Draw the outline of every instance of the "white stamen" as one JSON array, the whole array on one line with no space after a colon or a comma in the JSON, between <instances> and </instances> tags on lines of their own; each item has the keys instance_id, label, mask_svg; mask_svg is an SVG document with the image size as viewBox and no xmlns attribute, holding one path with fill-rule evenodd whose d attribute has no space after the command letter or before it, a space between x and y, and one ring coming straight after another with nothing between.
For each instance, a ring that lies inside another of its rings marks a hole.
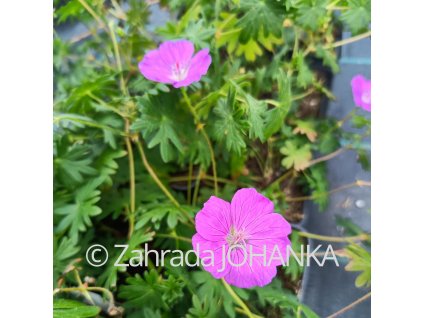
<instances>
[{"instance_id":1,"label":"white stamen","mask_svg":"<svg viewBox=\"0 0 423 318\"><path fill-rule=\"evenodd\" d=\"M171 66L172 73L170 77L173 80L178 82L183 80L187 77L189 68L189 65L181 65L178 63L175 64Z\"/></svg>"}]
</instances>

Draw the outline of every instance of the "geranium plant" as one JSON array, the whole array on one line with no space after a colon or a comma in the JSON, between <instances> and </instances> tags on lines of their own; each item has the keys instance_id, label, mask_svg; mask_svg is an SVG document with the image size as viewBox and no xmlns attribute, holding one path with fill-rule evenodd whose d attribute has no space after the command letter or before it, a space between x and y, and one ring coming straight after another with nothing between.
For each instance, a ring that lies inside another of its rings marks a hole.
<instances>
[{"instance_id":1,"label":"geranium plant","mask_svg":"<svg viewBox=\"0 0 423 318\"><path fill-rule=\"evenodd\" d=\"M352 79L352 99L359 107L341 121L324 117L320 108L326 100L336 98L330 91L330 75L339 71L337 48L369 36L370 0L291 0L149 1L59 0L55 2L54 67L54 317L318 317L296 297L304 268L300 266L283 267L279 261L266 268L257 266L236 272L217 273L210 267L171 266L169 253L161 263L152 256L148 265L115 266L116 261L133 264L133 250L191 250L197 243L202 246L264 245L297 248L308 237L317 237L290 227L298 221L293 210L301 212L304 200L313 200L323 212L332 192L326 179L325 162L349 148L358 152L358 160L368 170L368 154L359 147L361 140L370 134L370 122L365 115L370 109L370 83L361 77ZM352 245L338 254L357 265L346 269L361 271L359 286L370 284L370 257L360 244L369 241L369 234L359 233L346 241ZM94 266L87 261L87 252L96 243L108 249L108 260L103 266ZM159 7L169 15L167 21L158 24L157 11ZM74 25L81 30L69 37L62 30ZM340 30L351 30L351 38L340 40ZM357 128L353 133L342 130L347 121ZM367 182L358 180L346 187L369 186ZM127 245L124 252L114 245Z\"/></svg>"}]
</instances>

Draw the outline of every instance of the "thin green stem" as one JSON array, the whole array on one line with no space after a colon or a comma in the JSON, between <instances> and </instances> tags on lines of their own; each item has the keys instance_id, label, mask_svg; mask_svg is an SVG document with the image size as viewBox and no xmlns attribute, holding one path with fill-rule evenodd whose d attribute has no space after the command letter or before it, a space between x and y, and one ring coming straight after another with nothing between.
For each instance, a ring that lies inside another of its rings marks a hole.
<instances>
[{"instance_id":1,"label":"thin green stem","mask_svg":"<svg viewBox=\"0 0 423 318\"><path fill-rule=\"evenodd\" d=\"M342 147L333 152L328 154L312 160L307 164L306 168L308 168L318 163L326 161L331 159L339 155L347 150L348 150L348 148Z\"/></svg>"},{"instance_id":2,"label":"thin green stem","mask_svg":"<svg viewBox=\"0 0 423 318\"><path fill-rule=\"evenodd\" d=\"M194 224L194 222L192 218L186 210L182 208L178 201L176 199L169 191L165 186L157 175L152 167L148 161L142 146L141 142L138 140L135 142L138 148L143 163L148 172L158 186L162 191L175 206L183 213L184 213L190 223Z\"/></svg>"},{"instance_id":3,"label":"thin green stem","mask_svg":"<svg viewBox=\"0 0 423 318\"><path fill-rule=\"evenodd\" d=\"M192 185L192 177L193 169L193 165L190 161L188 171L187 188L187 203L189 204L191 203Z\"/></svg>"},{"instance_id":4,"label":"thin green stem","mask_svg":"<svg viewBox=\"0 0 423 318\"><path fill-rule=\"evenodd\" d=\"M316 195L305 196L295 197L286 197L285 200L287 202L297 202L309 200L313 200L317 198L323 197L333 193L337 192L353 187L360 186L358 187L367 186L371 186L370 182L362 180L358 180L354 182L349 184L343 185L339 187L326 192L323 192Z\"/></svg>"},{"instance_id":5,"label":"thin green stem","mask_svg":"<svg viewBox=\"0 0 423 318\"><path fill-rule=\"evenodd\" d=\"M78 271L75 267L74 270L73 270L75 278L78 284L78 287L83 288L85 288L84 284L83 284L78 272ZM83 290L82 292L83 294L91 304L94 304L94 302L91 296L88 292L89 291Z\"/></svg>"},{"instance_id":6,"label":"thin green stem","mask_svg":"<svg viewBox=\"0 0 423 318\"><path fill-rule=\"evenodd\" d=\"M100 124L94 121L84 120L86 119L75 117L77 116L72 116L72 114L60 114L53 117L53 123L57 123L63 120L67 120L82 124L83 125L91 127L96 128L107 130L117 135L124 136L127 134L117 129L110 127L109 126Z\"/></svg>"},{"instance_id":7,"label":"thin green stem","mask_svg":"<svg viewBox=\"0 0 423 318\"><path fill-rule=\"evenodd\" d=\"M365 241L369 240L370 236L369 235L364 233L356 236L344 237L340 237L328 236L311 233L299 231L300 232L298 232L300 236L312 239L317 239L322 241L333 242L340 242L338 243L344 242Z\"/></svg>"},{"instance_id":8,"label":"thin green stem","mask_svg":"<svg viewBox=\"0 0 423 318\"><path fill-rule=\"evenodd\" d=\"M113 28L113 23L109 22L108 26L110 31L110 36L113 44L114 52L116 60L120 81L120 87L124 95L128 95L128 93L124 78L123 77L123 71L122 67L120 54L117 41L116 38Z\"/></svg>"},{"instance_id":9,"label":"thin green stem","mask_svg":"<svg viewBox=\"0 0 423 318\"><path fill-rule=\"evenodd\" d=\"M219 183L230 184L237 185L235 186L247 187L251 186L251 185L247 183L229 179L223 178L218 177L217 180ZM189 180L189 176L175 176L177 177L173 177L169 178L169 181L177 182L180 181L187 181ZM203 174L201 175L200 176L200 180L205 180L214 181L214 178L215 177Z\"/></svg>"},{"instance_id":10,"label":"thin green stem","mask_svg":"<svg viewBox=\"0 0 423 318\"><path fill-rule=\"evenodd\" d=\"M247 306L242 300L235 292L230 285L226 282L224 278L221 279L221 280L224 286L228 292L238 305L242 308L243 312L246 316L250 318L255 318L260 316L258 316L254 315Z\"/></svg>"},{"instance_id":11,"label":"thin green stem","mask_svg":"<svg viewBox=\"0 0 423 318\"><path fill-rule=\"evenodd\" d=\"M217 171L214 151L210 140L204 128L204 124L202 123L201 123L200 119L187 94L185 87L181 90L185 101L188 107L194 118L195 123L197 127L200 131L206 142L208 146L210 154L212 164L212 168L214 180L214 191L216 196L218 196L218 192Z\"/></svg>"},{"instance_id":12,"label":"thin green stem","mask_svg":"<svg viewBox=\"0 0 423 318\"><path fill-rule=\"evenodd\" d=\"M126 146L128 154L129 165L130 187L130 206L128 218L129 223L128 238L131 237L134 229L135 217L135 211L136 207L135 206L136 202L135 183L135 169L133 151L131 141L129 135L125 139ZM125 125L126 129L129 133L129 121L125 119Z\"/></svg>"},{"instance_id":13,"label":"thin green stem","mask_svg":"<svg viewBox=\"0 0 423 318\"><path fill-rule=\"evenodd\" d=\"M177 240L186 241L184 242L192 243L192 240L190 238L178 236L179 235L165 234L159 233L154 236L158 237L167 238L171 238Z\"/></svg>"},{"instance_id":14,"label":"thin green stem","mask_svg":"<svg viewBox=\"0 0 423 318\"><path fill-rule=\"evenodd\" d=\"M358 299L352 303L343 308L327 317L328 318L334 318L338 317L342 314L346 312L367 299L371 297L371 292L368 292L367 294Z\"/></svg>"},{"instance_id":15,"label":"thin green stem","mask_svg":"<svg viewBox=\"0 0 423 318\"><path fill-rule=\"evenodd\" d=\"M107 295L107 296L109 300L109 308L115 306L114 298L113 293L106 289L101 287L69 287L65 288L58 288L53 291L53 296L61 292L73 292L78 291L84 294L84 292L89 291L101 292Z\"/></svg>"},{"instance_id":16,"label":"thin green stem","mask_svg":"<svg viewBox=\"0 0 423 318\"><path fill-rule=\"evenodd\" d=\"M355 107L345 116L340 120L337 123L334 127L332 127L330 131L332 131L337 128L341 128L347 120L354 116L356 112L357 108Z\"/></svg>"},{"instance_id":17,"label":"thin green stem","mask_svg":"<svg viewBox=\"0 0 423 318\"><path fill-rule=\"evenodd\" d=\"M104 28L105 24L104 23L101 19L96 13L88 4L85 0L78 0L81 4L91 15L96 21L99 25L100 28Z\"/></svg>"},{"instance_id":18,"label":"thin green stem","mask_svg":"<svg viewBox=\"0 0 423 318\"><path fill-rule=\"evenodd\" d=\"M313 87L307 90L307 91L303 93L298 95L292 96L291 101L301 100L302 99L312 94L315 90Z\"/></svg>"},{"instance_id":19,"label":"thin green stem","mask_svg":"<svg viewBox=\"0 0 423 318\"><path fill-rule=\"evenodd\" d=\"M124 118L128 117L123 113L121 112L117 109L116 108L109 105L104 101L90 92L87 95L97 102L98 103L103 107L117 114L123 118Z\"/></svg>"},{"instance_id":20,"label":"thin green stem","mask_svg":"<svg viewBox=\"0 0 423 318\"><path fill-rule=\"evenodd\" d=\"M329 10L337 5L340 1L341 0L336 0L334 1L327 6L326 9Z\"/></svg>"},{"instance_id":21,"label":"thin green stem","mask_svg":"<svg viewBox=\"0 0 423 318\"><path fill-rule=\"evenodd\" d=\"M371 36L371 31L369 31L352 37L329 44L324 46L325 49L334 48L349 44L353 43Z\"/></svg>"},{"instance_id":22,"label":"thin green stem","mask_svg":"<svg viewBox=\"0 0 423 318\"><path fill-rule=\"evenodd\" d=\"M192 203L192 204L194 207L197 203L198 195L199 191L200 181L201 181L202 169L200 168L197 175L196 180L194 191Z\"/></svg>"},{"instance_id":23,"label":"thin green stem","mask_svg":"<svg viewBox=\"0 0 423 318\"><path fill-rule=\"evenodd\" d=\"M294 171L295 170L291 169L289 170L272 182L268 187L275 185L273 184L278 184L280 183L291 176L294 172Z\"/></svg>"},{"instance_id":24,"label":"thin green stem","mask_svg":"<svg viewBox=\"0 0 423 318\"><path fill-rule=\"evenodd\" d=\"M235 306L235 311L241 313L245 315L247 315L247 314L242 308L236 307ZM253 316L253 318L262 318L262 317L258 315L252 314Z\"/></svg>"}]
</instances>

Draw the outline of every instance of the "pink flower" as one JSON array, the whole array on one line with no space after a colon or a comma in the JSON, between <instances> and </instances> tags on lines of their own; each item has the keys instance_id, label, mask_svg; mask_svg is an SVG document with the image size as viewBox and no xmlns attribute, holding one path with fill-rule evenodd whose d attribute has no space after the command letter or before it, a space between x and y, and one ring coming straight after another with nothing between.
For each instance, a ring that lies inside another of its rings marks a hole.
<instances>
[{"instance_id":1,"label":"pink flower","mask_svg":"<svg viewBox=\"0 0 423 318\"><path fill-rule=\"evenodd\" d=\"M360 75L355 75L357 76L354 76L351 82L352 91L355 104L359 107L365 110L370 112L371 110L371 81L366 79L364 76Z\"/></svg>"},{"instance_id":2,"label":"pink flower","mask_svg":"<svg viewBox=\"0 0 423 318\"><path fill-rule=\"evenodd\" d=\"M250 288L256 286L263 286L269 284L276 275L276 267L286 263L287 257L287 247L291 245L288 236L291 232L291 226L280 214L274 213L274 207L272 201L260 194L254 188L245 188L237 191L229 203L213 195L204 205L202 210L196 215L195 222L197 232L192 239L193 247L202 261L203 267L216 278L224 278L229 284L242 288ZM211 250L214 257L213 263L210 258Z\"/></svg>"},{"instance_id":3,"label":"pink flower","mask_svg":"<svg viewBox=\"0 0 423 318\"><path fill-rule=\"evenodd\" d=\"M143 59L139 64L140 72L148 79L153 81L167 84L171 84L176 88L187 86L200 80L202 76L206 74L211 62L211 57L207 48L199 51L193 56L194 51L194 47L193 43L187 40L176 40L174 41L167 41L161 44L158 49L150 51L145 55Z\"/></svg>"}]
</instances>

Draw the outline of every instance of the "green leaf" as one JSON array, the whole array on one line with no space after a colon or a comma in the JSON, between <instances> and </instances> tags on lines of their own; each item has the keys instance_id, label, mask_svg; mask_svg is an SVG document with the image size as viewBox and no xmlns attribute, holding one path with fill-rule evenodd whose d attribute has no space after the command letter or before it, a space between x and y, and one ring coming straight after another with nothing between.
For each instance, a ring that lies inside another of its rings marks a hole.
<instances>
[{"instance_id":1,"label":"green leaf","mask_svg":"<svg viewBox=\"0 0 423 318\"><path fill-rule=\"evenodd\" d=\"M249 40L248 42L244 44L240 43L237 48L235 52L236 56L239 56L244 55L247 61L253 62L255 61L257 56L261 56L263 53L262 49L260 47L257 42L253 40Z\"/></svg>"},{"instance_id":2,"label":"green leaf","mask_svg":"<svg viewBox=\"0 0 423 318\"><path fill-rule=\"evenodd\" d=\"M114 73L113 75L107 74L98 75L93 78L89 77L84 78L82 83L72 90L69 96L66 101L66 110L75 112L81 115L94 108L94 102L91 96L93 95L99 97L106 96L110 97L115 95L116 91Z\"/></svg>"},{"instance_id":3,"label":"green leaf","mask_svg":"<svg viewBox=\"0 0 423 318\"><path fill-rule=\"evenodd\" d=\"M55 14L57 15L59 23L64 22L69 19L72 18L77 17L81 17L79 16L85 12L84 8L78 0L71 0L66 3L66 4L61 6L55 10Z\"/></svg>"},{"instance_id":4,"label":"green leaf","mask_svg":"<svg viewBox=\"0 0 423 318\"><path fill-rule=\"evenodd\" d=\"M265 116L267 109L266 103L259 101L248 94L246 94L246 100L248 108L247 114L248 112L249 124L250 127L249 132L249 138L259 138L262 142L265 140L264 135L264 126Z\"/></svg>"},{"instance_id":5,"label":"green leaf","mask_svg":"<svg viewBox=\"0 0 423 318\"><path fill-rule=\"evenodd\" d=\"M57 149L56 154L54 161L54 166L59 176L65 183L69 183L69 181L73 181L80 184L83 180L83 175L93 175L97 173L97 172L94 168L90 166L92 164L92 160L90 157L92 151L89 147L85 145L75 144L71 146L68 145L67 141L63 140L58 140L56 144Z\"/></svg>"},{"instance_id":6,"label":"green leaf","mask_svg":"<svg viewBox=\"0 0 423 318\"><path fill-rule=\"evenodd\" d=\"M285 146L280 149L281 153L286 156L282 160L282 165L288 169L292 167L297 171L304 170L307 166L312 157L311 148L309 144L306 144L301 146L297 146L293 141L290 140L285 143Z\"/></svg>"},{"instance_id":7,"label":"green leaf","mask_svg":"<svg viewBox=\"0 0 423 318\"><path fill-rule=\"evenodd\" d=\"M231 88L228 93L227 100L219 99L217 105L214 109L214 113L217 115L217 119L213 122L213 130L215 138L220 142L224 142L228 151L233 152L239 155L246 146L243 136L243 126L246 126L241 119L241 111L236 109L235 100L235 90Z\"/></svg>"},{"instance_id":8,"label":"green leaf","mask_svg":"<svg viewBox=\"0 0 423 318\"><path fill-rule=\"evenodd\" d=\"M284 272L291 277L291 280L295 281L301 278L301 276L304 270L304 266L302 266L295 260L293 255L291 253L290 255L289 266L286 266ZM291 243L291 247L293 251L301 253L301 247L303 243L303 239L299 235L297 231L293 231L290 236Z\"/></svg>"},{"instance_id":9,"label":"green leaf","mask_svg":"<svg viewBox=\"0 0 423 318\"><path fill-rule=\"evenodd\" d=\"M220 281L213 278L210 273L203 271L198 272L194 272L192 275L192 281L196 284L198 292L197 293L200 299L207 299L211 300L218 299L223 299L223 308L226 313L231 317L235 317L233 298L229 295L227 291L223 285ZM216 304L214 307L217 309L220 309L220 305Z\"/></svg>"},{"instance_id":10,"label":"green leaf","mask_svg":"<svg viewBox=\"0 0 423 318\"><path fill-rule=\"evenodd\" d=\"M281 282L277 280L273 280L271 284L263 287L254 289L257 294L259 302L262 306L270 305L274 307L279 307L282 311L282 317L288 316L290 317L294 314L296 318L297 317L303 317L302 312L306 318L318 318L320 317L304 304L301 304L297 297L289 291L282 288ZM288 315L289 312L291 315Z\"/></svg>"},{"instance_id":11,"label":"green leaf","mask_svg":"<svg viewBox=\"0 0 423 318\"><path fill-rule=\"evenodd\" d=\"M332 72L335 73L339 72L340 68L337 62L337 57L334 51L329 49L325 49L322 45L318 45L316 48L316 55L321 58L322 58L323 62L323 64L331 68Z\"/></svg>"},{"instance_id":12,"label":"green leaf","mask_svg":"<svg viewBox=\"0 0 423 318\"><path fill-rule=\"evenodd\" d=\"M343 11L341 15L341 19L349 28L353 34L357 34L368 29L371 19L371 0L348 0L348 5L349 9Z\"/></svg>"},{"instance_id":13,"label":"green leaf","mask_svg":"<svg viewBox=\"0 0 423 318\"><path fill-rule=\"evenodd\" d=\"M316 130L314 121L310 120L296 120L295 123L296 127L293 131L294 134L299 134L306 135L310 142L314 142L316 140L317 136L317 132Z\"/></svg>"},{"instance_id":14,"label":"green leaf","mask_svg":"<svg viewBox=\"0 0 423 318\"><path fill-rule=\"evenodd\" d=\"M329 185L327 180L326 169L324 163L320 163L312 166L308 171L310 173L303 173L306 179L311 192L312 197L314 202L319 206L319 210L322 211L326 208L329 202Z\"/></svg>"},{"instance_id":15,"label":"green leaf","mask_svg":"<svg viewBox=\"0 0 423 318\"><path fill-rule=\"evenodd\" d=\"M102 210L95 204L100 200L100 191L96 189L105 179L101 177L99 177L89 181L75 192L75 201L71 203L55 207L54 213L62 217L56 229L59 232L69 229L69 234L72 239L76 239L80 231L86 231L88 227L92 226L91 218L101 213Z\"/></svg>"},{"instance_id":16,"label":"green leaf","mask_svg":"<svg viewBox=\"0 0 423 318\"><path fill-rule=\"evenodd\" d=\"M153 269L144 273L143 277L137 274L133 277L129 277L126 281L128 285L123 285L119 294L119 297L126 299L124 306L130 308L142 308L146 306L153 309L159 308L163 306L170 306L183 297L183 292L182 290L185 284L182 280L171 275L166 279L159 275L156 270Z\"/></svg>"},{"instance_id":17,"label":"green leaf","mask_svg":"<svg viewBox=\"0 0 423 318\"><path fill-rule=\"evenodd\" d=\"M79 252L80 248L76 242L65 236L59 241L55 236L53 243L53 275L54 283L56 286L57 278L61 275L72 258Z\"/></svg>"},{"instance_id":18,"label":"green leaf","mask_svg":"<svg viewBox=\"0 0 423 318\"><path fill-rule=\"evenodd\" d=\"M328 0L304 0L299 7L298 14L299 15L297 20L299 24L303 26L308 29L315 31L322 25L325 20L327 12L326 7Z\"/></svg>"},{"instance_id":19,"label":"green leaf","mask_svg":"<svg viewBox=\"0 0 423 318\"><path fill-rule=\"evenodd\" d=\"M97 317L101 310L98 306L89 306L84 304L77 301L64 299L55 299L53 302L53 318L82 318Z\"/></svg>"},{"instance_id":20,"label":"green leaf","mask_svg":"<svg viewBox=\"0 0 423 318\"><path fill-rule=\"evenodd\" d=\"M240 38L240 42L244 44L250 41L250 39L258 39L261 29L265 38L272 34L280 38L281 34L281 28L280 26L284 18L282 7L274 1L268 0L242 0L240 6L245 13L237 23L236 26L241 28Z\"/></svg>"},{"instance_id":21,"label":"green leaf","mask_svg":"<svg viewBox=\"0 0 423 318\"><path fill-rule=\"evenodd\" d=\"M332 131L329 130L325 132L319 137L318 143L319 142L318 148L320 153L325 154L327 154L334 151L340 147L340 144L337 135Z\"/></svg>"},{"instance_id":22,"label":"green leaf","mask_svg":"<svg viewBox=\"0 0 423 318\"><path fill-rule=\"evenodd\" d=\"M356 287L364 287L362 286L369 287L371 284L371 256L370 252L363 247L359 245L355 244L350 244L345 250L345 254L350 260L350 261L345 268L345 270L350 271L354 271L361 272L357 278L355 282Z\"/></svg>"},{"instance_id":23,"label":"green leaf","mask_svg":"<svg viewBox=\"0 0 423 318\"><path fill-rule=\"evenodd\" d=\"M118 277L118 273L126 271L126 268L114 266L115 262L119 260L120 264L128 264L128 261L133 257L138 257L137 253L132 251L144 251L143 244L152 241L154 233L142 231L134 231L134 232L128 242L122 242L122 244L127 244L128 246L126 253L120 258L120 255L122 251L121 249L116 249L116 254L110 256L107 267L102 272L98 279L98 283L103 286L107 288L115 288L117 283Z\"/></svg>"},{"instance_id":24,"label":"green leaf","mask_svg":"<svg viewBox=\"0 0 423 318\"><path fill-rule=\"evenodd\" d=\"M149 149L159 145L161 156L164 162L168 162L175 158L175 150L181 152L183 151L183 147L177 132L179 131L177 123L181 116L177 112L174 101L169 94L161 94L157 96L149 96L138 99L138 104L141 115L132 125L131 129L137 131L141 131L147 140L147 145Z\"/></svg>"},{"instance_id":25,"label":"green leaf","mask_svg":"<svg viewBox=\"0 0 423 318\"><path fill-rule=\"evenodd\" d=\"M297 72L297 83L300 87L305 88L311 84L312 84L314 79L314 75L307 64L303 55L304 54L299 54L295 57L294 61Z\"/></svg>"},{"instance_id":26,"label":"green leaf","mask_svg":"<svg viewBox=\"0 0 423 318\"><path fill-rule=\"evenodd\" d=\"M264 132L265 138L268 138L275 133L279 131L282 127L284 123L286 116L290 109L292 104L291 87L291 81L285 72L279 70L277 77L279 93L279 106L272 109L265 113L265 128Z\"/></svg>"},{"instance_id":27,"label":"green leaf","mask_svg":"<svg viewBox=\"0 0 423 318\"><path fill-rule=\"evenodd\" d=\"M218 311L218 306L217 302L213 299L209 299L205 298L201 300L199 299L197 295L193 295L192 300L193 307L189 308L188 313L185 318L210 318L217 317Z\"/></svg>"},{"instance_id":28,"label":"green leaf","mask_svg":"<svg viewBox=\"0 0 423 318\"><path fill-rule=\"evenodd\" d=\"M105 182L111 185L112 181L111 176L117 172L119 166L118 165L116 159L122 158L126 155L126 151L122 150L115 150L107 149L98 157L95 163L95 166L101 177L105 179Z\"/></svg>"},{"instance_id":29,"label":"green leaf","mask_svg":"<svg viewBox=\"0 0 423 318\"><path fill-rule=\"evenodd\" d=\"M366 127L370 127L371 123L370 119L369 119L366 117L358 114L354 114L352 117L351 121L353 126L356 128L360 129Z\"/></svg>"},{"instance_id":30,"label":"green leaf","mask_svg":"<svg viewBox=\"0 0 423 318\"><path fill-rule=\"evenodd\" d=\"M143 228L146 224L153 225L157 231L160 227L160 222L166 218L168 227L172 229L181 221L183 222L186 221L186 217L181 211L181 209L170 203L154 203L142 206L140 211L141 217L139 217L135 227L137 229ZM190 210L192 208L188 206L183 206L182 208Z\"/></svg>"},{"instance_id":31,"label":"green leaf","mask_svg":"<svg viewBox=\"0 0 423 318\"><path fill-rule=\"evenodd\" d=\"M369 152L363 149L357 149L358 159L359 162L364 171L369 171L371 167L370 154Z\"/></svg>"}]
</instances>

